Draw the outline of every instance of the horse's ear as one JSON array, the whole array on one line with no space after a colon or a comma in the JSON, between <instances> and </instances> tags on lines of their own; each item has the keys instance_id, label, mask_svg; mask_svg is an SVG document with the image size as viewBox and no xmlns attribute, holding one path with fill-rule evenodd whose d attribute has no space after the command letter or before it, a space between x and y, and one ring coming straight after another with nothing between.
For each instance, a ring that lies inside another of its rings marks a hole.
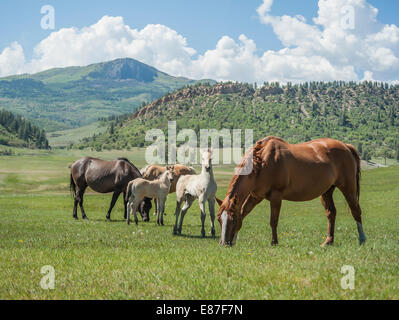
<instances>
[{"instance_id":1,"label":"horse's ear","mask_svg":"<svg viewBox=\"0 0 399 320\"><path fill-rule=\"evenodd\" d=\"M223 201L216 197L215 198L219 206L221 206L223 202Z\"/></svg>"}]
</instances>

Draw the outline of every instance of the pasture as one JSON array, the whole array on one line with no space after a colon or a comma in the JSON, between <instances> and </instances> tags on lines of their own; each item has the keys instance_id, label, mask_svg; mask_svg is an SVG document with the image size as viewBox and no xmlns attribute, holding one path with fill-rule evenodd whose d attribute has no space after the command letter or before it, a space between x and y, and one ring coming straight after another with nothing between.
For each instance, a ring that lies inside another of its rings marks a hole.
<instances>
[{"instance_id":1,"label":"pasture","mask_svg":"<svg viewBox=\"0 0 399 320\"><path fill-rule=\"evenodd\" d=\"M368 239L363 247L358 245L356 225L339 190L333 193L338 212L334 247L320 248L326 236L327 221L319 199L304 203L283 202L279 226L279 246L270 246L271 236L269 203L265 200L245 219L235 247L227 248L218 246L220 230L219 223L216 224L216 238L210 237L210 221L207 213L205 239L200 237L200 212L197 200L186 215L181 236L173 236L175 194L169 195L166 205L165 227L158 226L151 212L151 222L127 225L123 219L123 204L120 198L112 213L112 223L104 219L112 196L88 192L85 197L85 207L89 220L84 222L78 210L79 221L72 219L73 200L69 192L69 165L81 156L89 154L107 159L114 159L119 156L126 156L139 168L145 165L143 150L136 149L126 152L44 151L16 150L16 156L0 156L0 275L0 299L399 299L399 166L362 171L360 204L363 210L364 230ZM223 199L234 168L217 166L214 170L218 188L217 196ZM41 266L52 265L56 271L54 291L40 288ZM355 290L341 289L342 265L352 265L355 270Z\"/></svg>"}]
</instances>

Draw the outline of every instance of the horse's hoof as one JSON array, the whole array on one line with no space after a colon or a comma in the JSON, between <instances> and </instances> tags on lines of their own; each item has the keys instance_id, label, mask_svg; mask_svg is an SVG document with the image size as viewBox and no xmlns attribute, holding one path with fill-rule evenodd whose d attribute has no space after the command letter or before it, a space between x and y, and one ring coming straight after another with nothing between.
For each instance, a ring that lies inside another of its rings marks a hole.
<instances>
[{"instance_id":1,"label":"horse's hoof","mask_svg":"<svg viewBox=\"0 0 399 320\"><path fill-rule=\"evenodd\" d=\"M77 220L78 220L78 217L77 216L73 216L74 219Z\"/></svg>"},{"instance_id":2,"label":"horse's hoof","mask_svg":"<svg viewBox=\"0 0 399 320\"><path fill-rule=\"evenodd\" d=\"M206 238L204 237L206 236L204 231L202 231L201 234L202 238Z\"/></svg>"},{"instance_id":3,"label":"horse's hoof","mask_svg":"<svg viewBox=\"0 0 399 320\"><path fill-rule=\"evenodd\" d=\"M135 224L138 225L138 220L135 220Z\"/></svg>"},{"instance_id":4,"label":"horse's hoof","mask_svg":"<svg viewBox=\"0 0 399 320\"><path fill-rule=\"evenodd\" d=\"M333 245L334 241L332 237L327 237L327 238L321 246L322 247L324 247Z\"/></svg>"},{"instance_id":5,"label":"horse's hoof","mask_svg":"<svg viewBox=\"0 0 399 320\"><path fill-rule=\"evenodd\" d=\"M273 246L277 246L278 245L278 241L272 241L271 244Z\"/></svg>"},{"instance_id":6,"label":"horse's hoof","mask_svg":"<svg viewBox=\"0 0 399 320\"><path fill-rule=\"evenodd\" d=\"M87 220L89 220L87 216L83 216L82 219Z\"/></svg>"}]
</instances>

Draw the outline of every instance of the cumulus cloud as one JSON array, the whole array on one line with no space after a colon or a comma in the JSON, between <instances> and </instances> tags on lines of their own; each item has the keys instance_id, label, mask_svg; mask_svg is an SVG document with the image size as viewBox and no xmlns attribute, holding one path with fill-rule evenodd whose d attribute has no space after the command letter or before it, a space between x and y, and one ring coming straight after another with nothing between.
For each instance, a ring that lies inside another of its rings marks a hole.
<instances>
[{"instance_id":1,"label":"cumulus cloud","mask_svg":"<svg viewBox=\"0 0 399 320\"><path fill-rule=\"evenodd\" d=\"M191 63L191 56L195 54L195 50L187 46L187 40L174 30L162 25L149 24L141 30L133 29L126 25L122 17L114 17L104 16L95 24L81 29L75 28L64 28L52 33L34 48L34 58L29 62L25 61L23 49L18 43L14 43L0 54L0 76L25 72L32 73L55 67L80 66L106 61L118 58L131 57L170 73L177 74Z\"/></svg>"},{"instance_id":2,"label":"cumulus cloud","mask_svg":"<svg viewBox=\"0 0 399 320\"><path fill-rule=\"evenodd\" d=\"M344 80L358 80L363 76L368 79L371 75L377 80L394 80L398 77L399 67L399 29L394 25L384 25L377 21L378 10L365 0L319 0L318 16L313 19L313 23L308 23L302 16L271 16L271 0L264 0L263 4L258 8L259 17L261 22L272 26L274 32L286 48L281 55L285 62L285 73L281 75L283 79L289 79L294 71L298 71L297 60L309 57L314 57L305 62L300 78L311 80L306 73L309 67L315 71L315 81L321 76L324 81L330 78ZM331 74L325 79L325 71ZM352 25L346 21L352 19Z\"/></svg>"},{"instance_id":3,"label":"cumulus cloud","mask_svg":"<svg viewBox=\"0 0 399 320\"><path fill-rule=\"evenodd\" d=\"M189 46L187 39L174 30L164 25L149 24L142 29L133 29L125 23L122 17L105 16L93 25L82 28L64 28L52 33L35 47L33 60L26 61L23 49L20 44L14 43L0 52L0 76L25 72L32 73L55 67L80 66L125 57L131 57L175 76L184 76L197 79L206 78L255 82L271 81L296 82L314 80L353 80L370 79L392 81L398 78L399 68L399 28L395 25L384 25L377 20L378 10L364 0L319 0L317 16L308 22L303 16L273 16L273 0L264 0L257 9L260 22L271 26L275 35L281 42L284 48L278 51L270 50L259 53L255 42L242 33L237 40L226 35L219 40L214 48L199 54ZM346 20L351 13L351 9L354 14L353 27L348 27Z\"/></svg>"},{"instance_id":4,"label":"cumulus cloud","mask_svg":"<svg viewBox=\"0 0 399 320\"><path fill-rule=\"evenodd\" d=\"M5 76L13 74L23 73L25 66L25 58L24 54L23 49L17 42L13 42L11 46L4 49L0 54L0 76Z\"/></svg>"}]
</instances>

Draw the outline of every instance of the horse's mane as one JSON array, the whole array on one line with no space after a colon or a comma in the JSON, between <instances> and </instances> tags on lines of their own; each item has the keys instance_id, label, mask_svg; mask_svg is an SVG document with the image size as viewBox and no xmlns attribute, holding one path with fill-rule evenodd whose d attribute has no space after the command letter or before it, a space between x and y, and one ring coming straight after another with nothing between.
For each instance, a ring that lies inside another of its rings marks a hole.
<instances>
[{"instance_id":1,"label":"horse's mane","mask_svg":"<svg viewBox=\"0 0 399 320\"><path fill-rule=\"evenodd\" d=\"M138 174L139 177L142 177L142 174L141 173L136 166L132 163L126 158L124 157L119 157L121 158L117 158L117 160L125 161L126 162L132 166L137 174Z\"/></svg>"},{"instance_id":2,"label":"horse's mane","mask_svg":"<svg viewBox=\"0 0 399 320\"><path fill-rule=\"evenodd\" d=\"M263 159L261 155L263 151L271 140L276 140L280 142L287 143L286 141L280 138L272 136L269 136L265 138L256 142L254 146L247 150L239 164L238 164L234 175L231 181L227 192L227 196L229 200L229 204L226 204L226 208L231 207L230 201L234 196L239 186L240 177L243 175L238 174L242 168L246 167L249 161L252 161L252 170L249 176L254 175L256 176L259 173L262 166L268 159Z\"/></svg>"}]
</instances>

